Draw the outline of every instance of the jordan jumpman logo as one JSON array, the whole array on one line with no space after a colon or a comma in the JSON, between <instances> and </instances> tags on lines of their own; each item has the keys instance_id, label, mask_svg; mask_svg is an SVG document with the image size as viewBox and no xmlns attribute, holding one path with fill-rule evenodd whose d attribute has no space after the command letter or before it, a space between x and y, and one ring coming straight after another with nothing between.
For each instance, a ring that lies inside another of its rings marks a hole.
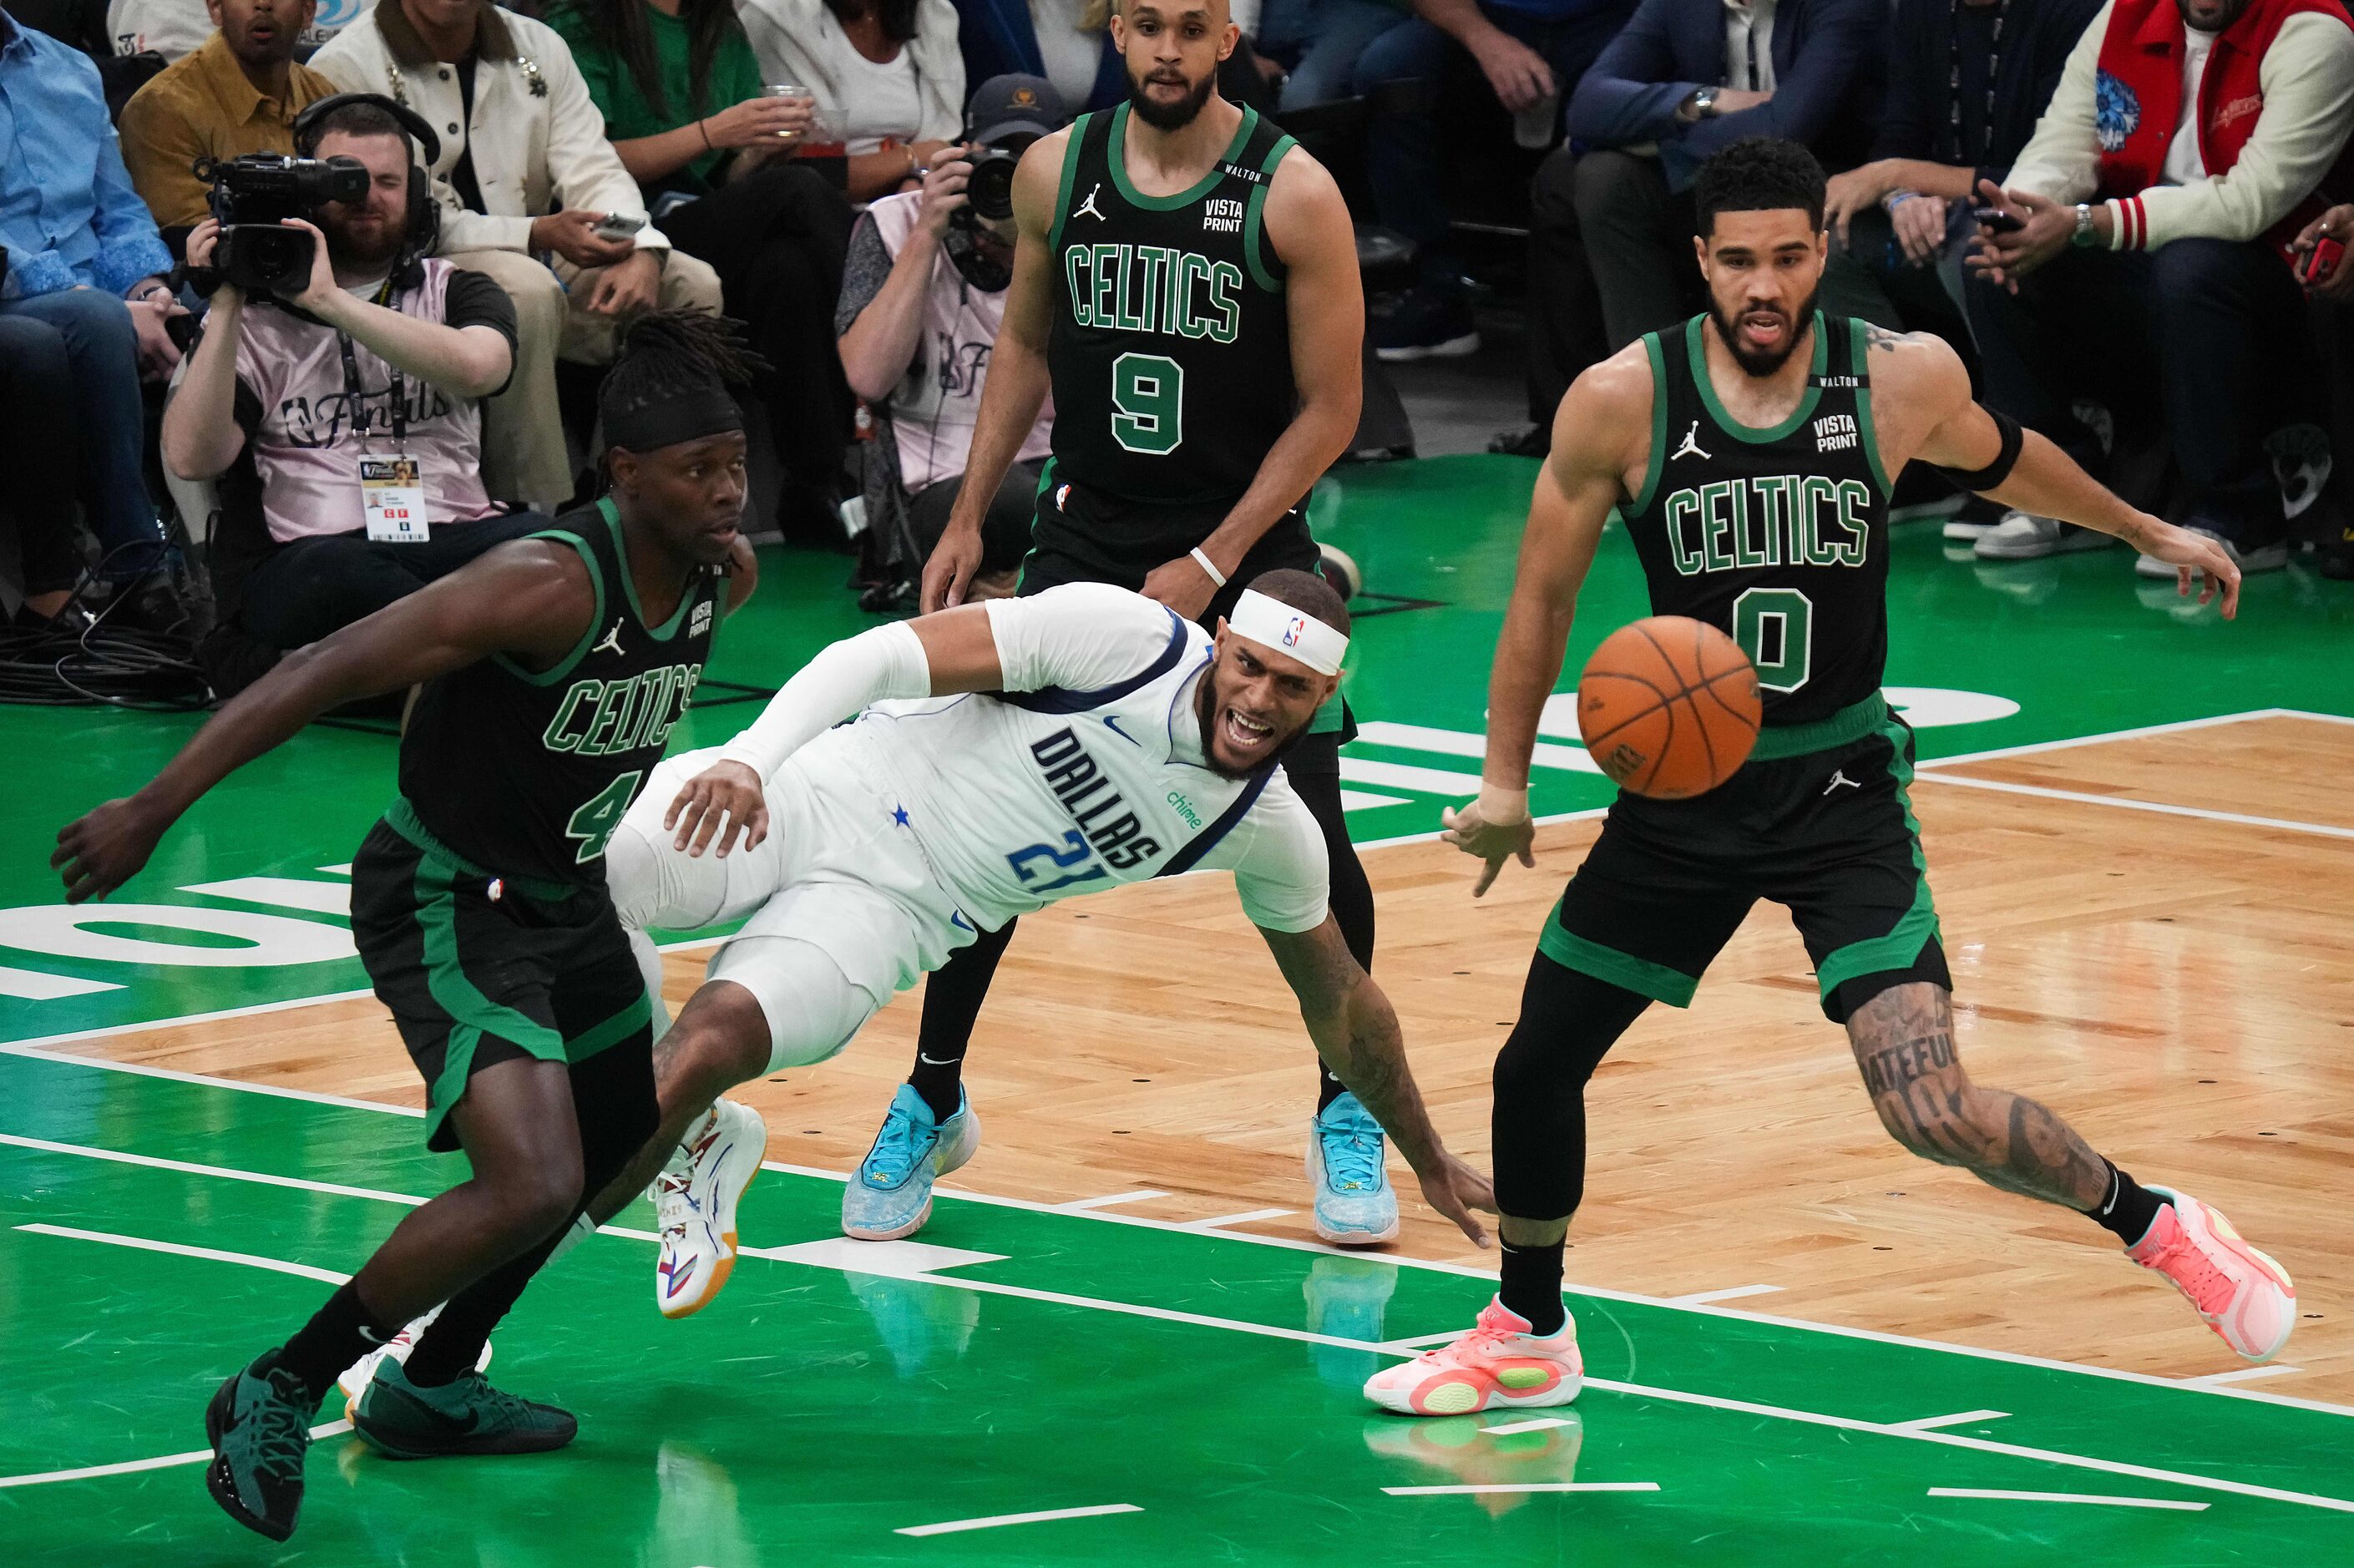
<instances>
[{"instance_id":1,"label":"jordan jumpman logo","mask_svg":"<svg viewBox=\"0 0 2354 1568\"><path fill-rule=\"evenodd\" d=\"M1687 456L1697 456L1706 461L1712 456L1698 445L1697 439L1697 421L1694 420L1681 446L1671 454L1670 461L1678 461Z\"/></svg>"},{"instance_id":2,"label":"jordan jumpman logo","mask_svg":"<svg viewBox=\"0 0 2354 1568\"><path fill-rule=\"evenodd\" d=\"M1100 181L1094 185L1084 202L1074 211L1073 216L1091 216L1101 221L1108 221L1097 207L1097 203L1100 189Z\"/></svg>"},{"instance_id":3,"label":"jordan jumpman logo","mask_svg":"<svg viewBox=\"0 0 2354 1568\"><path fill-rule=\"evenodd\" d=\"M623 651L620 642L619 634L624 620L619 619L604 638L591 649L592 652L610 652L620 656Z\"/></svg>"}]
</instances>

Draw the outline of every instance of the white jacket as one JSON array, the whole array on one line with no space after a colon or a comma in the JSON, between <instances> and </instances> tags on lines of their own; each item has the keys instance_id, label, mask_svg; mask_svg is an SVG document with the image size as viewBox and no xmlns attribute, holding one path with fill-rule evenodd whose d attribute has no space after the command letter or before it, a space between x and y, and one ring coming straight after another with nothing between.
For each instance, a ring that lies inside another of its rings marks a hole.
<instances>
[{"instance_id":1,"label":"white jacket","mask_svg":"<svg viewBox=\"0 0 2354 1568\"><path fill-rule=\"evenodd\" d=\"M840 24L822 0L737 0L737 13L767 82L801 85L812 90L822 106L837 109L844 101L840 52L850 48ZM963 126L966 87L963 61L959 44L959 17L952 0L919 0L916 36L906 44L917 78L921 113L913 141L954 140Z\"/></svg>"},{"instance_id":2,"label":"white jacket","mask_svg":"<svg viewBox=\"0 0 2354 1568\"><path fill-rule=\"evenodd\" d=\"M442 211L441 254L477 249L527 251L532 220L561 207L646 217L642 194L605 136L604 122L562 37L538 20L485 5L477 36L475 88L470 134L474 170L487 214L464 207L449 179L469 141L459 124L463 101L455 68L434 60L419 47L404 18L391 22L399 44L387 37L382 24L399 12L397 3L374 9L366 20L345 29L308 62L345 90L384 93L418 111L441 137L440 154L430 172ZM650 225L638 230L635 242L640 249L669 249L668 239Z\"/></svg>"}]
</instances>

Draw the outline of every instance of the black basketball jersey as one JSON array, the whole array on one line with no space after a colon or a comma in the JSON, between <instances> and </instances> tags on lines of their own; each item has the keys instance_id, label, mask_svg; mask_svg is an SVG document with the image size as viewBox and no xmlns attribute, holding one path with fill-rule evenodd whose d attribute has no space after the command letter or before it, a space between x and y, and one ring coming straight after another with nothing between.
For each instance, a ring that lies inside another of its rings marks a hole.
<instances>
[{"instance_id":1,"label":"black basketball jersey","mask_svg":"<svg viewBox=\"0 0 2354 1568\"><path fill-rule=\"evenodd\" d=\"M499 654L426 683L411 714L401 744L398 775L401 796L426 830L457 854L492 873L570 885L602 886L604 845L663 751L702 673L718 612L719 575L698 571L665 623L650 625L641 610L612 502L567 513L552 529L532 535L572 545L588 563L596 596L596 616L561 662L538 673Z\"/></svg>"},{"instance_id":2,"label":"black basketball jersey","mask_svg":"<svg viewBox=\"0 0 2354 1568\"><path fill-rule=\"evenodd\" d=\"M1885 664L1888 485L1876 448L1866 362L1866 323L1817 314L1808 387L1792 415L1770 429L1740 425L1722 408L1710 383L1703 353L1704 316L1643 338L1654 378L1651 452L1642 490L1621 509L1644 568L1654 613L1689 616L1728 632L1756 664L1768 726L1819 721L1878 693Z\"/></svg>"},{"instance_id":3,"label":"black basketball jersey","mask_svg":"<svg viewBox=\"0 0 2354 1568\"><path fill-rule=\"evenodd\" d=\"M1048 354L1055 415L1053 445L1057 477L1122 498L1149 503L1200 502L1239 495L1297 411L1282 267L1265 232L1263 207L1278 164L1296 143L1248 108L1220 162L1190 190L1164 197L1142 196L1129 183L1121 156L1130 110L1126 103L1081 116L1069 133L1049 249L1055 273L1055 306Z\"/></svg>"}]
</instances>

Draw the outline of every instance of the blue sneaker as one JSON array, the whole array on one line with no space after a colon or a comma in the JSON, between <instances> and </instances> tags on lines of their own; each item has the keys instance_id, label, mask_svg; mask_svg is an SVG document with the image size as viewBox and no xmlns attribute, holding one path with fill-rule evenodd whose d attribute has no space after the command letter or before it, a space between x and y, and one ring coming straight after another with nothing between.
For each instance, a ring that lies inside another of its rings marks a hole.
<instances>
[{"instance_id":1,"label":"blue sneaker","mask_svg":"<svg viewBox=\"0 0 2354 1568\"><path fill-rule=\"evenodd\" d=\"M959 1110L944 1122L936 1124L929 1107L911 1085L901 1085L866 1159L846 1183L842 1212L843 1234L857 1240L892 1240L914 1234L926 1224L931 1212L933 1181L968 1162L980 1143L980 1123L960 1086Z\"/></svg>"},{"instance_id":2,"label":"blue sneaker","mask_svg":"<svg viewBox=\"0 0 2354 1568\"><path fill-rule=\"evenodd\" d=\"M1315 1190L1314 1227L1323 1241L1343 1246L1373 1245L1395 1240L1400 1233L1397 1201L1384 1171L1385 1140L1382 1128L1352 1093L1343 1092L1312 1119L1307 1159L1307 1172Z\"/></svg>"}]
</instances>

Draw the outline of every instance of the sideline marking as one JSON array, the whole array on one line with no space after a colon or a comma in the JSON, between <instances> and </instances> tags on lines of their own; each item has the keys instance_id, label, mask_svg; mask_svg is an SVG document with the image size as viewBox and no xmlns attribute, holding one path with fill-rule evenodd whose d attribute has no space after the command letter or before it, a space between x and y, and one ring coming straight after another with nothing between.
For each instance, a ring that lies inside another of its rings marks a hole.
<instances>
[{"instance_id":1,"label":"sideline marking","mask_svg":"<svg viewBox=\"0 0 2354 1568\"><path fill-rule=\"evenodd\" d=\"M1140 1189L1075 1201L1051 1207L1054 1213L1084 1213L1102 1207L1140 1202L1168 1195L1163 1190ZM800 1168L791 1168L798 1173Z\"/></svg>"},{"instance_id":2,"label":"sideline marking","mask_svg":"<svg viewBox=\"0 0 2354 1568\"><path fill-rule=\"evenodd\" d=\"M2180 1380L2188 1383L2209 1387L2253 1381L2278 1375L2295 1373L2303 1371L2300 1367L2277 1363L2266 1363L2200 1377Z\"/></svg>"},{"instance_id":3,"label":"sideline marking","mask_svg":"<svg viewBox=\"0 0 2354 1568\"><path fill-rule=\"evenodd\" d=\"M214 1457L210 1448L139 1460L69 1469L0 1478L0 1489L68 1481L139 1472L208 1461ZM312 1428L311 1436L314 1441L352 1431L349 1421L341 1420Z\"/></svg>"},{"instance_id":4,"label":"sideline marking","mask_svg":"<svg viewBox=\"0 0 2354 1568\"><path fill-rule=\"evenodd\" d=\"M1945 1415L1929 1417L1894 1424L1904 1428L1916 1431L1925 1431L1963 1425L1970 1425L1996 1419L2007 1418L2009 1413L1989 1409L1969 1411Z\"/></svg>"},{"instance_id":5,"label":"sideline marking","mask_svg":"<svg viewBox=\"0 0 2354 1568\"><path fill-rule=\"evenodd\" d=\"M1779 1292L1785 1287L1773 1285L1757 1284L1702 1291L1663 1298L1667 1304L1678 1306L1702 1306L1723 1301Z\"/></svg>"},{"instance_id":6,"label":"sideline marking","mask_svg":"<svg viewBox=\"0 0 2354 1568\"><path fill-rule=\"evenodd\" d=\"M1381 1489L1387 1495L1402 1497L1498 1494L1554 1493L1619 1493L1659 1492L1659 1483L1644 1481L1640 1482L1564 1482L1385 1487Z\"/></svg>"},{"instance_id":7,"label":"sideline marking","mask_svg":"<svg viewBox=\"0 0 2354 1568\"><path fill-rule=\"evenodd\" d=\"M1486 1435L1501 1436L1539 1430L1579 1425L1578 1422L1563 1418L1543 1418L1512 1423L1483 1426L1479 1430Z\"/></svg>"},{"instance_id":8,"label":"sideline marking","mask_svg":"<svg viewBox=\"0 0 2354 1568\"><path fill-rule=\"evenodd\" d=\"M2111 1506L2203 1512L2212 1505L2202 1501L2138 1498L2102 1494L2085 1494L1955 1488L1930 1488L1926 1495L1933 1497L2029 1501L2053 1503Z\"/></svg>"},{"instance_id":9,"label":"sideline marking","mask_svg":"<svg viewBox=\"0 0 2354 1568\"><path fill-rule=\"evenodd\" d=\"M1265 1208L1181 1223L1181 1228L1197 1231L1208 1231L1291 1215L1298 1212L1286 1208Z\"/></svg>"},{"instance_id":10,"label":"sideline marking","mask_svg":"<svg viewBox=\"0 0 2354 1568\"><path fill-rule=\"evenodd\" d=\"M320 1181L129 1153L90 1146L65 1143L0 1132L0 1144L37 1150L211 1177L419 1206L427 1201L423 1198L381 1190Z\"/></svg>"},{"instance_id":11,"label":"sideline marking","mask_svg":"<svg viewBox=\"0 0 2354 1568\"><path fill-rule=\"evenodd\" d=\"M339 1286L349 1281L349 1275L254 1255L97 1231L34 1223L14 1227L18 1231L59 1237L83 1240L140 1250L231 1263L309 1278Z\"/></svg>"},{"instance_id":12,"label":"sideline marking","mask_svg":"<svg viewBox=\"0 0 2354 1568\"><path fill-rule=\"evenodd\" d=\"M1941 764L1924 764L1915 768L1915 779L2047 800L2106 807L2353 841L2354 828L2274 818L2142 800L1983 779L1935 771Z\"/></svg>"},{"instance_id":13,"label":"sideline marking","mask_svg":"<svg viewBox=\"0 0 2354 1568\"><path fill-rule=\"evenodd\" d=\"M1145 1511L1138 1505L1119 1503L992 1516L896 1529L894 1533L919 1537L1028 1523Z\"/></svg>"}]
</instances>

